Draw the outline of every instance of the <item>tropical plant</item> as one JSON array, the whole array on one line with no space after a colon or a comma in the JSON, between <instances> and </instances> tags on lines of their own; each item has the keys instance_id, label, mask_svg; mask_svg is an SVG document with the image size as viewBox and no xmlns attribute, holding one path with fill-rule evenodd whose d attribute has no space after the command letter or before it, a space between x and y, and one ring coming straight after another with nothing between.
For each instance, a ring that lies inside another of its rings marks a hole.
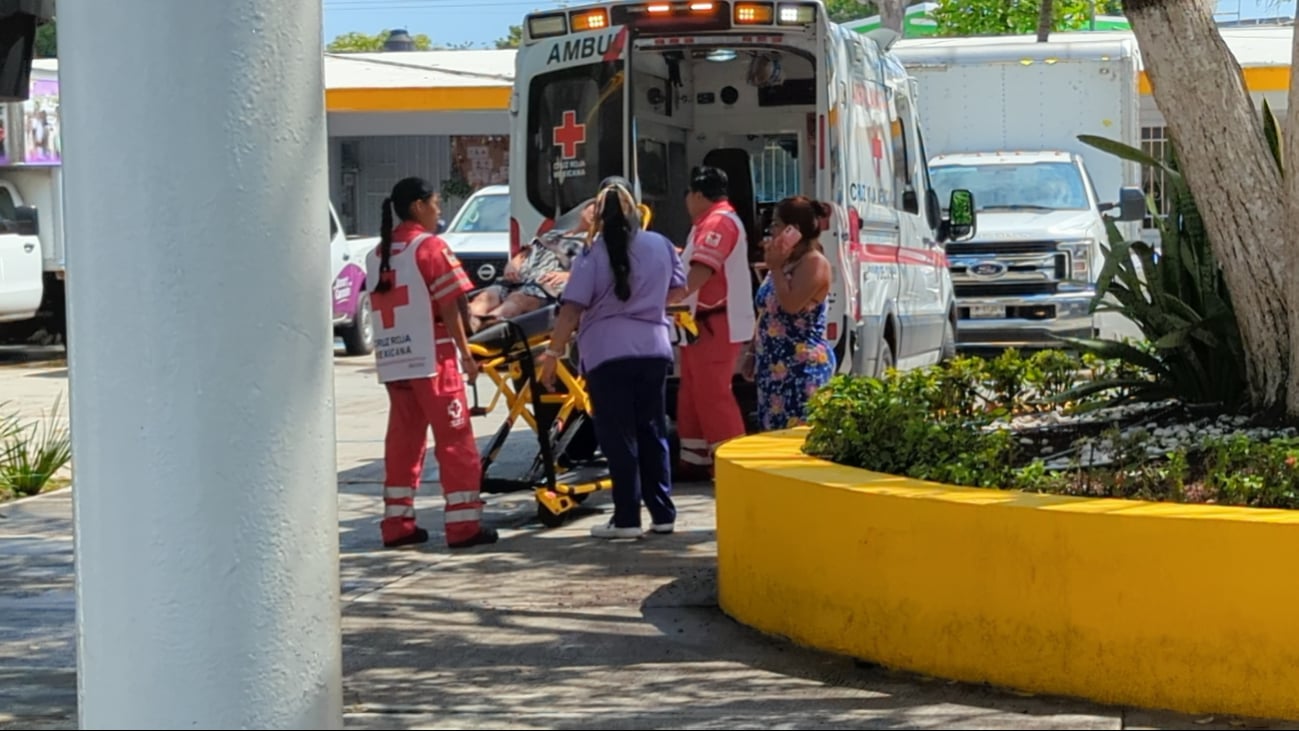
<instances>
[{"instance_id":1,"label":"tropical plant","mask_svg":"<svg viewBox=\"0 0 1299 731\"><path fill-rule=\"evenodd\" d=\"M61 420L61 398L55 402L51 415L43 419L44 428L35 423L24 427L16 414L4 418L0 423L0 490L24 496L37 494L43 490L58 471L71 461L71 441L68 427Z\"/></svg>"},{"instance_id":2,"label":"tropical plant","mask_svg":"<svg viewBox=\"0 0 1299 731\"><path fill-rule=\"evenodd\" d=\"M1106 221L1110 245L1102 247L1105 257L1092 306L1093 312L1116 311L1133 322L1148 340L1145 348L1126 342L1095 339L1068 339L1069 344L1106 359L1118 359L1151 375L1150 379L1127 374L1095 381L1067 391L1061 398L1068 399L1110 391L1120 392L1098 406L1124 400L1180 399L1184 403L1230 411L1246 406L1250 400L1245 351L1230 292L1222 270L1214 256L1196 202L1177 163L1176 144L1170 144L1167 160L1158 160L1136 148L1105 138L1087 135L1078 137L1083 143L1162 172L1170 214L1160 217L1153 200L1146 201L1160 233L1160 251L1143 241L1125 241L1111 218ZM1281 143L1276 117L1264 101L1265 133L1278 166L1281 162Z\"/></svg>"}]
</instances>

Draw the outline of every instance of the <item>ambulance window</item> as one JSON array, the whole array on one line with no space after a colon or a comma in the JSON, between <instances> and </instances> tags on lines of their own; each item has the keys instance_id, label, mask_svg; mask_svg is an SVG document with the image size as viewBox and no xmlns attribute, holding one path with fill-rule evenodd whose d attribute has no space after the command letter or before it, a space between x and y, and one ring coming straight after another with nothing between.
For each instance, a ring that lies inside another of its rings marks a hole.
<instances>
[{"instance_id":1,"label":"ambulance window","mask_svg":"<svg viewBox=\"0 0 1299 731\"><path fill-rule=\"evenodd\" d=\"M913 189L911 170L911 158L908 147L908 136L911 131L906 122L908 117L905 97L898 96L896 101L897 117L892 121L891 128L892 162L894 177L895 194L898 207L902 208L902 195L907 191Z\"/></svg>"},{"instance_id":2,"label":"ambulance window","mask_svg":"<svg viewBox=\"0 0 1299 731\"><path fill-rule=\"evenodd\" d=\"M529 203L548 219L561 215L597 193L598 182L610 175L623 175L623 128L622 60L583 65L539 75L529 85L526 189Z\"/></svg>"}]
</instances>

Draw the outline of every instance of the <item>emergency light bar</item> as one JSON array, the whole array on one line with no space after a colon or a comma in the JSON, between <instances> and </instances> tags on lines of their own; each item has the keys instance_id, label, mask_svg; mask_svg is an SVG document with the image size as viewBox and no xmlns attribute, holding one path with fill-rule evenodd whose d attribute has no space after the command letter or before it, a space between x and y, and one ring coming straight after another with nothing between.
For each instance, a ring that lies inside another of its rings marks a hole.
<instances>
[{"instance_id":1,"label":"emergency light bar","mask_svg":"<svg viewBox=\"0 0 1299 731\"><path fill-rule=\"evenodd\" d=\"M818 8L816 3L757 0L647 0L643 2L615 3L528 16L528 35L532 40L625 25L641 31L660 32L725 31L737 26L806 26L817 22Z\"/></svg>"},{"instance_id":2,"label":"emergency light bar","mask_svg":"<svg viewBox=\"0 0 1299 731\"><path fill-rule=\"evenodd\" d=\"M649 31L676 30L680 31L721 30L729 29L731 22L730 4L722 0L652 0L644 3L616 4L611 7L612 21L614 25L628 25L638 30Z\"/></svg>"}]
</instances>

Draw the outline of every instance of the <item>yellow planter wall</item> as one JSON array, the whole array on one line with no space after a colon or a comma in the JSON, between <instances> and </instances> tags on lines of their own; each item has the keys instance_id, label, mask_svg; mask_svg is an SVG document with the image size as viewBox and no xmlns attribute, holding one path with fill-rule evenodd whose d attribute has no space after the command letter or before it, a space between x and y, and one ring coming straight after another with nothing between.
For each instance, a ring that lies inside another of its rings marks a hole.
<instances>
[{"instance_id":1,"label":"yellow planter wall","mask_svg":"<svg viewBox=\"0 0 1299 731\"><path fill-rule=\"evenodd\" d=\"M1050 496L984 489L955 488L839 466L802 455L802 429L740 438L723 446L717 454L716 485L720 604L725 612L744 624L810 646L933 676L1150 708L1299 719L1299 583L1293 567L1299 556L1299 512Z\"/></svg>"}]
</instances>

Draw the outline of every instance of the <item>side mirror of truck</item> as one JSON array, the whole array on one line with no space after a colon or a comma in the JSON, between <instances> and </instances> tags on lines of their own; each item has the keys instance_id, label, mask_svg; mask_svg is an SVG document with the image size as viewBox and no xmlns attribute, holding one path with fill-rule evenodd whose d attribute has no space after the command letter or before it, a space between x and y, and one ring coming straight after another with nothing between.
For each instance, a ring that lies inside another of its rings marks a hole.
<instances>
[{"instance_id":1,"label":"side mirror of truck","mask_svg":"<svg viewBox=\"0 0 1299 731\"><path fill-rule=\"evenodd\" d=\"M940 238L944 241L962 241L973 237L976 230L976 220L974 196L971 191L963 189L956 189L951 192L948 209L948 215L943 224Z\"/></svg>"},{"instance_id":2,"label":"side mirror of truck","mask_svg":"<svg viewBox=\"0 0 1299 731\"><path fill-rule=\"evenodd\" d=\"M15 208L15 233L24 236L36 236L39 232L39 218L37 208L30 206L20 206Z\"/></svg>"},{"instance_id":3,"label":"side mirror of truck","mask_svg":"<svg viewBox=\"0 0 1299 731\"><path fill-rule=\"evenodd\" d=\"M1141 221L1145 216L1147 209L1146 198L1142 189L1135 187L1125 187L1120 189L1120 196L1118 207L1120 211L1119 221Z\"/></svg>"}]
</instances>

